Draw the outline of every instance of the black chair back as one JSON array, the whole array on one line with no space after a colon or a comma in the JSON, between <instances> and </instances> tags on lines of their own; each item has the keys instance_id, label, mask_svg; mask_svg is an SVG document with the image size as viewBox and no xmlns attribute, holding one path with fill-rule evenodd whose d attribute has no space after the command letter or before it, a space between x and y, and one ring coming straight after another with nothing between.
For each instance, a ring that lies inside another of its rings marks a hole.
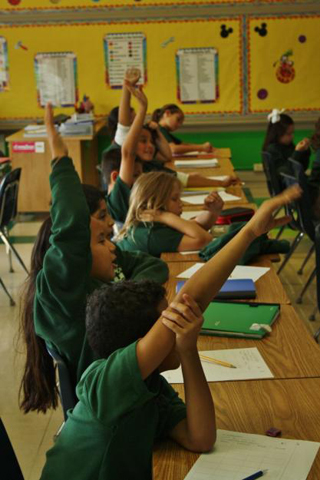
<instances>
[{"instance_id":1,"label":"black chair back","mask_svg":"<svg viewBox=\"0 0 320 480\"><path fill-rule=\"evenodd\" d=\"M316 263L316 269L317 289L317 303L319 313L320 311L320 224L318 224L315 229L315 243Z\"/></svg>"},{"instance_id":2,"label":"black chair back","mask_svg":"<svg viewBox=\"0 0 320 480\"><path fill-rule=\"evenodd\" d=\"M0 418L0 456L1 474L1 478L8 480L24 480L20 467L11 443L2 420Z\"/></svg>"},{"instance_id":3,"label":"black chair back","mask_svg":"<svg viewBox=\"0 0 320 480\"><path fill-rule=\"evenodd\" d=\"M291 216L293 220L290 223L291 226L303 233L307 234L310 239L314 242L315 236L315 226L312 219L312 206L309 197L306 193L306 186L303 181L292 176L281 173L285 187L289 187L298 183L303 191L303 195L298 199L286 206L286 213Z\"/></svg>"},{"instance_id":4,"label":"black chair back","mask_svg":"<svg viewBox=\"0 0 320 480\"><path fill-rule=\"evenodd\" d=\"M75 386L71 381L69 372L66 364L62 357L53 349L47 346L47 350L56 363L58 368L60 397L64 415L65 422L68 419L67 411L75 407L77 400L75 393Z\"/></svg>"},{"instance_id":5,"label":"black chair back","mask_svg":"<svg viewBox=\"0 0 320 480\"><path fill-rule=\"evenodd\" d=\"M6 227L9 223L15 219L17 212L18 193L19 189L19 184L21 173L21 168L18 168L6 174L2 181L0 185L0 228Z\"/></svg>"},{"instance_id":6,"label":"black chair back","mask_svg":"<svg viewBox=\"0 0 320 480\"><path fill-rule=\"evenodd\" d=\"M282 183L274 164L272 156L269 152L263 151L261 153L264 172L266 177L267 185L270 196L272 197L280 193L283 189Z\"/></svg>"}]
</instances>

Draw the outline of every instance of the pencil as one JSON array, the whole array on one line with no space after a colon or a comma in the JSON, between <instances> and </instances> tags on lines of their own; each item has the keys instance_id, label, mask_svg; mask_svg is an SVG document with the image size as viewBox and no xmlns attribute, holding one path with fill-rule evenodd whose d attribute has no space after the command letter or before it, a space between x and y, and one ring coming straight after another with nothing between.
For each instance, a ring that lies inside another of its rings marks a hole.
<instances>
[{"instance_id":1,"label":"pencil","mask_svg":"<svg viewBox=\"0 0 320 480\"><path fill-rule=\"evenodd\" d=\"M200 352L199 355L199 356L201 360L207 361L213 363L230 368L237 368L237 367L230 363L209 357L201 354Z\"/></svg>"}]
</instances>

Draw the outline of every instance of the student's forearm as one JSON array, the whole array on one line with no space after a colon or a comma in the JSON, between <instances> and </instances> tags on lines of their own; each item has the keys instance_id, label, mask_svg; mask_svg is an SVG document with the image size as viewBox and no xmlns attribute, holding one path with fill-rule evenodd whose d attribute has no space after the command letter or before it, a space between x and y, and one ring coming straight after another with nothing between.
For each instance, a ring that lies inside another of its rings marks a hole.
<instances>
[{"instance_id":1,"label":"student's forearm","mask_svg":"<svg viewBox=\"0 0 320 480\"><path fill-rule=\"evenodd\" d=\"M185 399L187 410L187 438L190 443L189 448L193 450L197 450L201 452L210 450L215 442L216 436L216 432L215 411L213 402L209 387L202 368L197 349L180 355L181 363L184 381Z\"/></svg>"},{"instance_id":2,"label":"student's forearm","mask_svg":"<svg viewBox=\"0 0 320 480\"><path fill-rule=\"evenodd\" d=\"M170 146L172 153L177 154L182 154L187 153L193 151L202 151L202 149L201 145L197 144L184 144L186 143L178 144L170 143Z\"/></svg>"},{"instance_id":3,"label":"student's forearm","mask_svg":"<svg viewBox=\"0 0 320 480\"><path fill-rule=\"evenodd\" d=\"M156 142L159 151L166 159L166 161L171 161L172 159L172 152L169 144L166 139L163 135L159 129L158 130L158 138Z\"/></svg>"},{"instance_id":4,"label":"student's forearm","mask_svg":"<svg viewBox=\"0 0 320 480\"><path fill-rule=\"evenodd\" d=\"M192 238L202 238L209 241L212 239L212 236L207 232L196 222L182 219L176 215L168 213L164 213L161 221L166 225Z\"/></svg>"},{"instance_id":5,"label":"student's forearm","mask_svg":"<svg viewBox=\"0 0 320 480\"><path fill-rule=\"evenodd\" d=\"M126 126L130 126L131 116L131 109L130 105L131 95L129 91L127 89L125 85L123 85L122 92L119 109L119 114L118 121L121 125Z\"/></svg>"},{"instance_id":6,"label":"student's forearm","mask_svg":"<svg viewBox=\"0 0 320 480\"><path fill-rule=\"evenodd\" d=\"M188 293L198 303L200 308L204 311L212 299L213 299L227 279L237 263L255 237L250 231L244 227L240 232L197 272L187 281L176 297L174 301L179 301L182 297L183 293Z\"/></svg>"},{"instance_id":7,"label":"student's forearm","mask_svg":"<svg viewBox=\"0 0 320 480\"><path fill-rule=\"evenodd\" d=\"M140 133L144 123L147 107L143 105L139 110L136 116L124 143L122 149L123 153L131 154L135 153Z\"/></svg>"},{"instance_id":8,"label":"student's forearm","mask_svg":"<svg viewBox=\"0 0 320 480\"><path fill-rule=\"evenodd\" d=\"M203 229L208 230L214 225L219 214L208 211L207 211L200 214L195 217L194 221L203 228Z\"/></svg>"}]
</instances>

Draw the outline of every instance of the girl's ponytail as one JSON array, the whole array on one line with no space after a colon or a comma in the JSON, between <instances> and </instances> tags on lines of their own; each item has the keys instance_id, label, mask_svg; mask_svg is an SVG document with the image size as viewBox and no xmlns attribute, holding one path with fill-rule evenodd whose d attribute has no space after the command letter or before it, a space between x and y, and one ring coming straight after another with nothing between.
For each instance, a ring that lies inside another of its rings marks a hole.
<instances>
[{"instance_id":1,"label":"girl's ponytail","mask_svg":"<svg viewBox=\"0 0 320 480\"><path fill-rule=\"evenodd\" d=\"M30 411L36 411L45 413L49 408L55 409L58 404L58 389L56 383L55 367L52 359L46 348L45 341L36 335L34 325L34 318L33 313L36 288L36 278L43 265L44 256L50 245L49 240L51 234L52 222L49 216L43 223L38 233L37 238L32 251L31 262L31 271L26 282L23 303L21 307L21 316L20 335L22 336L26 346L26 361L20 387L20 407L26 414Z\"/></svg>"},{"instance_id":2,"label":"girl's ponytail","mask_svg":"<svg viewBox=\"0 0 320 480\"><path fill-rule=\"evenodd\" d=\"M161 119L166 111L169 111L171 114L180 113L178 114L182 113L183 114L182 110L175 104L167 104L160 108L157 109L153 112L151 120L158 123Z\"/></svg>"}]
</instances>

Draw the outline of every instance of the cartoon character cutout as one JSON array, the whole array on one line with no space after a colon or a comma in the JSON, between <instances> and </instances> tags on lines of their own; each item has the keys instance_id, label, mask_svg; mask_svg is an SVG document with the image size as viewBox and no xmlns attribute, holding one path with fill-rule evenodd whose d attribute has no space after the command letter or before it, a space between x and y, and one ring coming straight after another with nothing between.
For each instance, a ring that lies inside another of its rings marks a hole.
<instances>
[{"instance_id":1,"label":"cartoon character cutout","mask_svg":"<svg viewBox=\"0 0 320 480\"><path fill-rule=\"evenodd\" d=\"M279 82L286 84L289 83L294 80L296 74L294 66L294 62L289 58L293 55L293 50L289 50L283 54L273 65L274 67L278 64L276 71L276 76Z\"/></svg>"}]
</instances>

